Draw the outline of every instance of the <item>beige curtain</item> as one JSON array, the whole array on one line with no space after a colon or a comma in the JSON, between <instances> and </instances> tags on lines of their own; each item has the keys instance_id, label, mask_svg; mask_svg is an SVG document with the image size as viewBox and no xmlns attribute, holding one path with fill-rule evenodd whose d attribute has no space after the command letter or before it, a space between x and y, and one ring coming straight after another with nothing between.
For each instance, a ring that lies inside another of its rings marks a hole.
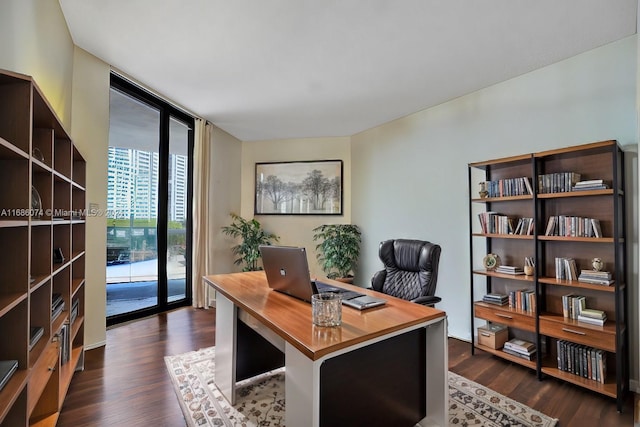
<instances>
[{"instance_id":1,"label":"beige curtain","mask_svg":"<svg viewBox=\"0 0 640 427\"><path fill-rule=\"evenodd\" d=\"M210 152L212 143L213 127L210 123L196 118L194 140L193 206L193 213L192 217L193 225L192 256L192 262L193 306L199 308L206 308L210 307L209 287L204 284L202 277L209 273L208 268L211 263L208 239L210 226L209 191L210 163Z\"/></svg>"}]
</instances>

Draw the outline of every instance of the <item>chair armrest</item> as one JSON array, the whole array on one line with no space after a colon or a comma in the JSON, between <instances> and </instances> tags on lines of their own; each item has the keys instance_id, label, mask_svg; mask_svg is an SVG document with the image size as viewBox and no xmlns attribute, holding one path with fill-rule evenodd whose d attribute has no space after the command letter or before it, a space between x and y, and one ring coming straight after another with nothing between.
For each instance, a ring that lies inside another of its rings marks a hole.
<instances>
[{"instance_id":1,"label":"chair armrest","mask_svg":"<svg viewBox=\"0 0 640 427\"><path fill-rule=\"evenodd\" d=\"M381 292L386 278L386 270L382 270L375 272L371 280L371 288L374 290Z\"/></svg>"},{"instance_id":2,"label":"chair armrest","mask_svg":"<svg viewBox=\"0 0 640 427\"><path fill-rule=\"evenodd\" d=\"M436 304L437 303L441 302L441 298L436 296L421 296L410 301L416 303L423 305L432 306Z\"/></svg>"}]
</instances>

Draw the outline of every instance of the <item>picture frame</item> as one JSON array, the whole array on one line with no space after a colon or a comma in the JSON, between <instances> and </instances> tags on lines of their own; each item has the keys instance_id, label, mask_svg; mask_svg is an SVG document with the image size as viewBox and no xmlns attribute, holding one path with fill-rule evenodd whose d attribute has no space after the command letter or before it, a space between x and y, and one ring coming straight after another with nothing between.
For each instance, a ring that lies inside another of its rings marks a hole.
<instances>
[{"instance_id":1,"label":"picture frame","mask_svg":"<svg viewBox=\"0 0 640 427\"><path fill-rule=\"evenodd\" d=\"M254 214L259 215L343 215L343 160L312 160L310 161L266 162L255 164L255 185Z\"/></svg>"}]
</instances>

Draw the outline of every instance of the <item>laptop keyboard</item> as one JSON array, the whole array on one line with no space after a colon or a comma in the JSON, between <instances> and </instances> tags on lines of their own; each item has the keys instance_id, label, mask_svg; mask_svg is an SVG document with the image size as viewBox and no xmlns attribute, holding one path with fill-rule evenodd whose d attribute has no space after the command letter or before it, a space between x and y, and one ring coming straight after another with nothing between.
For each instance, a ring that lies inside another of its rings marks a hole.
<instances>
[{"instance_id":1,"label":"laptop keyboard","mask_svg":"<svg viewBox=\"0 0 640 427\"><path fill-rule=\"evenodd\" d=\"M343 300L347 300L359 297L364 295L364 294L353 291L346 290L323 282L315 281L315 285L318 292L330 292L339 293L342 297Z\"/></svg>"}]
</instances>

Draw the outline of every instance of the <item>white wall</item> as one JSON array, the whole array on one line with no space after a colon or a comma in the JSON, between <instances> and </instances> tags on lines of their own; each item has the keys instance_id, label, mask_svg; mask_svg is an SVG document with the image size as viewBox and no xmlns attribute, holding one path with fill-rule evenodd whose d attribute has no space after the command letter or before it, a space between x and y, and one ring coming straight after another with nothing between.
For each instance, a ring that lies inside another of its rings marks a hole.
<instances>
[{"instance_id":1,"label":"white wall","mask_svg":"<svg viewBox=\"0 0 640 427\"><path fill-rule=\"evenodd\" d=\"M30 0L10 1L2 0L0 6L0 68L32 76L67 130L70 130L71 116L71 94L73 71L73 55L74 47L58 2L54 1Z\"/></svg>"},{"instance_id":2,"label":"white wall","mask_svg":"<svg viewBox=\"0 0 640 427\"><path fill-rule=\"evenodd\" d=\"M107 195L107 180L109 123L110 66L81 49L76 47L74 57L73 100L72 107L72 123L71 132L74 142L87 162L86 183L86 208L94 204L100 213L106 211ZM104 266L106 258L106 216L101 213L94 216L88 216L86 222L85 314L85 342L88 349L106 344L106 270Z\"/></svg>"},{"instance_id":3,"label":"white wall","mask_svg":"<svg viewBox=\"0 0 640 427\"><path fill-rule=\"evenodd\" d=\"M636 107L636 37L634 36L558 63L361 133L352 137L352 220L364 228L363 254L357 280L366 281L381 265L377 257L377 244L386 238L409 237L424 239L439 243L442 248L437 294L444 299L439 306L449 315L449 335L470 340L469 240L467 163L616 138L626 151L629 273L632 355L631 369L634 378L638 379L638 293L638 226L637 132Z\"/></svg>"},{"instance_id":4,"label":"white wall","mask_svg":"<svg viewBox=\"0 0 640 427\"><path fill-rule=\"evenodd\" d=\"M209 231L209 239L212 259L208 269L213 274L226 273L235 271L233 263L234 257L230 249L229 242L220 231L221 227L229 224L229 212L240 213L241 195L241 162L242 144L238 139L215 127L213 134L213 145L210 152L211 158L210 197L209 203L211 215L211 227Z\"/></svg>"},{"instance_id":5,"label":"white wall","mask_svg":"<svg viewBox=\"0 0 640 427\"><path fill-rule=\"evenodd\" d=\"M312 229L323 224L349 223L351 219L351 155L349 138L309 138L305 139L272 140L268 141L243 142L242 157L242 212L235 212L248 219L254 217L255 162L321 160L343 160L343 215L339 216L295 215L257 215L256 219L262 224L265 230L274 233L280 237L279 244L305 247L307 249L309 265L312 276L324 277L325 273L319 267L315 257L316 253ZM227 239L229 248L234 241Z\"/></svg>"}]
</instances>

